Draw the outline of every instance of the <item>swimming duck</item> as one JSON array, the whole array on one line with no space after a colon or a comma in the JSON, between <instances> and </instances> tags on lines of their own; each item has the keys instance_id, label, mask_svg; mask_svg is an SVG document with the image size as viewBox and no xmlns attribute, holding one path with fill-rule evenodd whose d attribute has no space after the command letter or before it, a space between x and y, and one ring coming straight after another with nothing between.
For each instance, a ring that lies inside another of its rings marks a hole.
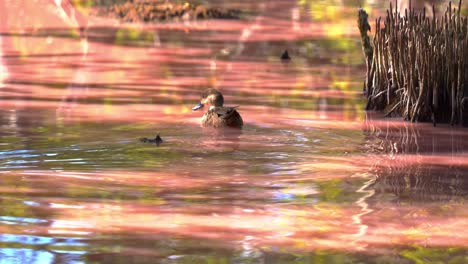
<instances>
[{"instance_id":1,"label":"swimming duck","mask_svg":"<svg viewBox=\"0 0 468 264\"><path fill-rule=\"evenodd\" d=\"M163 143L163 141L159 134L157 134L157 135L154 139L150 139L145 137L146 138L140 138L140 141L144 143L155 143L159 148L159 145Z\"/></svg>"},{"instance_id":2,"label":"swimming duck","mask_svg":"<svg viewBox=\"0 0 468 264\"><path fill-rule=\"evenodd\" d=\"M285 61L290 61L291 59L287 50L285 50L280 57L282 61L287 62Z\"/></svg>"},{"instance_id":3,"label":"swimming duck","mask_svg":"<svg viewBox=\"0 0 468 264\"><path fill-rule=\"evenodd\" d=\"M204 114L201 121L201 125L205 127L211 127L218 128L223 127L242 128L243 124L243 121L240 115L237 111L235 107L223 107L224 99L222 93L215 89L207 89L202 95L201 101L195 106L191 109L194 111L198 110L204 107L205 105L209 107L208 111Z\"/></svg>"}]
</instances>

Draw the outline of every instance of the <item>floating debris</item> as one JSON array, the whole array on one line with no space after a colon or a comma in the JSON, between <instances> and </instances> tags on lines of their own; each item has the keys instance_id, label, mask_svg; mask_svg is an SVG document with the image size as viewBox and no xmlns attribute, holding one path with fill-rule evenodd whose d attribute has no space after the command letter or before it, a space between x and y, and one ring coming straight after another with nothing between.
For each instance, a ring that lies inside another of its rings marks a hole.
<instances>
[{"instance_id":1,"label":"floating debris","mask_svg":"<svg viewBox=\"0 0 468 264\"><path fill-rule=\"evenodd\" d=\"M163 143L163 141L159 134L157 134L157 136L153 139L144 138L140 138L140 141L144 143L154 143L158 146Z\"/></svg>"},{"instance_id":2,"label":"floating debris","mask_svg":"<svg viewBox=\"0 0 468 264\"><path fill-rule=\"evenodd\" d=\"M281 58L282 61L290 61L291 59L287 50L285 50L282 54L280 58Z\"/></svg>"},{"instance_id":3,"label":"floating debris","mask_svg":"<svg viewBox=\"0 0 468 264\"><path fill-rule=\"evenodd\" d=\"M432 9L433 17L427 16L425 9L417 13L411 6L405 11L402 17L398 11L397 0L394 10L391 3L382 27L380 17L376 21L375 35L372 44L367 34L370 29L365 10L360 9L358 22L362 40L363 50L366 57L367 74L364 86L364 90L368 100L366 110L383 110L387 116L400 116L412 122L421 121L432 121L435 126L437 122L448 122L452 125L467 123L468 109L466 105L468 94L468 19L460 14L462 0L460 0L458 10L449 3L448 7L442 17L437 17L434 5Z\"/></svg>"},{"instance_id":4,"label":"floating debris","mask_svg":"<svg viewBox=\"0 0 468 264\"><path fill-rule=\"evenodd\" d=\"M223 19L239 19L241 11L237 9L228 9L209 7L199 4L192 4L187 2L183 4L176 4L168 3L168 1L154 0L156 1L131 1L120 4L115 4L108 8L102 8L99 13L118 18L125 22L155 22L164 21L181 18L189 20L200 19L218 18Z\"/></svg>"}]
</instances>

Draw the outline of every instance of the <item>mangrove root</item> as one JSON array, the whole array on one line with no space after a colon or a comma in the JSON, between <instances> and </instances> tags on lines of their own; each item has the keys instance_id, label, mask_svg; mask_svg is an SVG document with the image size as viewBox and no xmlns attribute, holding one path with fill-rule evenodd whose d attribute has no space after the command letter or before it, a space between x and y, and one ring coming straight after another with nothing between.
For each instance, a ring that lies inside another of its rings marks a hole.
<instances>
[{"instance_id":1,"label":"mangrove root","mask_svg":"<svg viewBox=\"0 0 468 264\"><path fill-rule=\"evenodd\" d=\"M413 9L410 2L409 10L405 10L404 15L399 14L397 5L394 10L391 3L382 27L380 17L376 21L375 36L371 42L366 34L370 27L367 20L367 13L360 8L358 15L358 24L361 34L363 49L366 59L367 71L364 89L368 100L366 110L384 110L386 115L401 116L408 121L432 121L434 125L438 122L448 122L452 124L467 124L468 109L465 99L468 95L468 18L460 15L461 0L457 8L452 8L451 1L443 16L437 17L434 5L432 9L432 17L427 16L425 9L419 12Z\"/></svg>"}]
</instances>

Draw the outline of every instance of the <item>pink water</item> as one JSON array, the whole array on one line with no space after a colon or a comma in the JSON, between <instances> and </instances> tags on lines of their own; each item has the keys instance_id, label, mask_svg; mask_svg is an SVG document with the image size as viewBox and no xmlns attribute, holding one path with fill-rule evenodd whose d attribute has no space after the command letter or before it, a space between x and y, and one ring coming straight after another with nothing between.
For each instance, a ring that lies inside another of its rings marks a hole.
<instances>
[{"instance_id":1,"label":"pink water","mask_svg":"<svg viewBox=\"0 0 468 264\"><path fill-rule=\"evenodd\" d=\"M66 1L4 1L0 2L0 252L0 263L364 263L468 263L468 210L466 203L468 188L468 129L443 125L435 128L428 124L410 124L397 119L384 119L373 113L365 113L361 91L365 68L355 23L355 3L320 1L212 1L216 5L246 9L248 15L239 20L213 20L165 23L148 25L121 24L114 19L93 16L93 9L72 5ZM222 90L227 105L237 106L246 124L241 132L204 129L199 126L201 114L190 110L208 86ZM163 139L162 146L140 143L140 137L154 137L158 132ZM386 4L363 3L372 14L382 14ZM283 64L278 57L287 48L293 60Z\"/></svg>"}]
</instances>

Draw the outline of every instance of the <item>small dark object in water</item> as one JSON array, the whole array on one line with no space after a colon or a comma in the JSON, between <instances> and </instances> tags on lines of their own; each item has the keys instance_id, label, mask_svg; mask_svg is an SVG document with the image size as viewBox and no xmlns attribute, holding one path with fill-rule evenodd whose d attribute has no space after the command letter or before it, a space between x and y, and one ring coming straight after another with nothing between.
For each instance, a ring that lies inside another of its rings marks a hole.
<instances>
[{"instance_id":1,"label":"small dark object in water","mask_svg":"<svg viewBox=\"0 0 468 264\"><path fill-rule=\"evenodd\" d=\"M163 144L163 141L159 134L153 139L143 138L140 139L141 142L146 143L155 143L158 147L162 142Z\"/></svg>"},{"instance_id":2,"label":"small dark object in water","mask_svg":"<svg viewBox=\"0 0 468 264\"><path fill-rule=\"evenodd\" d=\"M285 50L282 54L280 58L281 58L282 61L290 61L291 59L287 50Z\"/></svg>"}]
</instances>

